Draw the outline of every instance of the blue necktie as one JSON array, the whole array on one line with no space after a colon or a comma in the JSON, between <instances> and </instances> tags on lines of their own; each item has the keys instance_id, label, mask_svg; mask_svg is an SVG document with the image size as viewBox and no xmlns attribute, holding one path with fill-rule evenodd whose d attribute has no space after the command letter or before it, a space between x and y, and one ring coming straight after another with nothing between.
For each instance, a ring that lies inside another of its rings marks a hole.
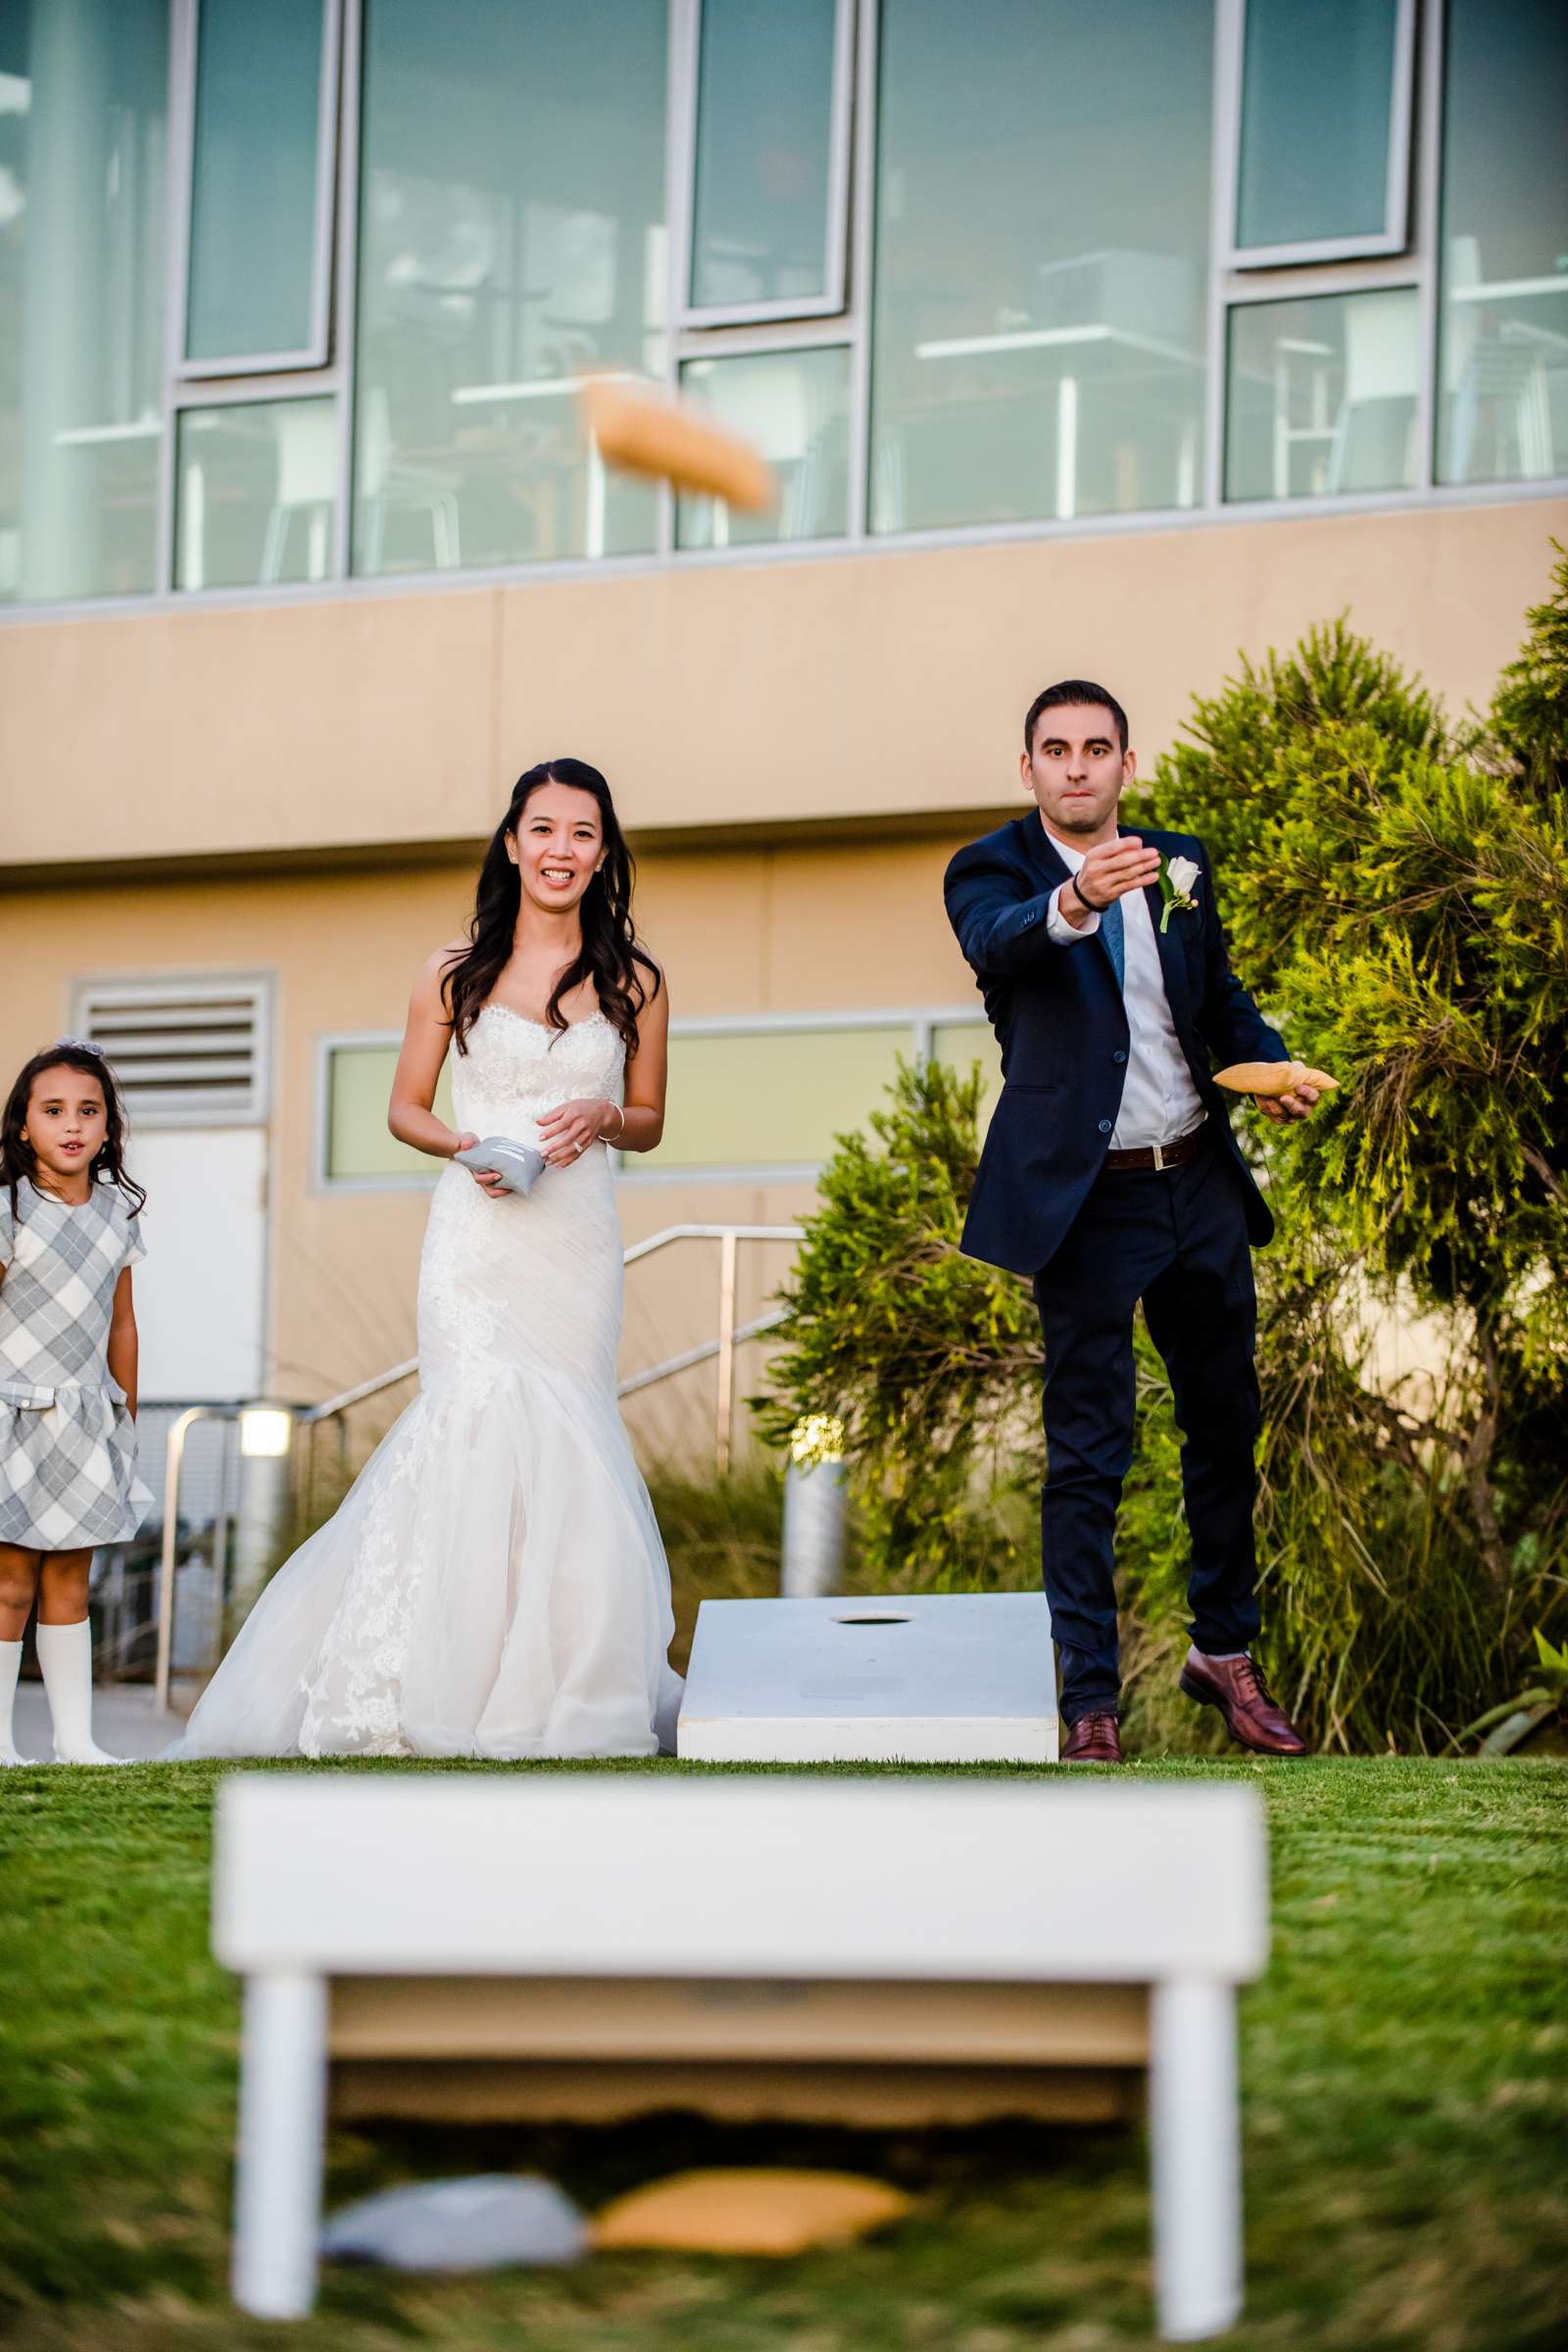
<instances>
[{"instance_id":1,"label":"blue necktie","mask_svg":"<svg viewBox=\"0 0 1568 2352\"><path fill-rule=\"evenodd\" d=\"M1111 960L1119 989L1124 989L1125 957L1125 944L1122 906L1119 898L1103 907L1100 915L1100 931Z\"/></svg>"}]
</instances>

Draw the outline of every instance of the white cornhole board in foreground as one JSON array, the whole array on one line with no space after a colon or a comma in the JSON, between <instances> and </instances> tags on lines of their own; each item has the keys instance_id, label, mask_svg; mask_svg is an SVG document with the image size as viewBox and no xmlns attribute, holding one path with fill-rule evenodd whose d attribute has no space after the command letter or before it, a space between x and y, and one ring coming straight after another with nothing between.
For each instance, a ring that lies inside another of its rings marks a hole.
<instances>
[{"instance_id":1,"label":"white cornhole board in foreground","mask_svg":"<svg viewBox=\"0 0 1568 2352\"><path fill-rule=\"evenodd\" d=\"M1250 1788L940 1779L361 1777L232 1775L218 1794L214 1948L245 1981L233 2282L239 2305L266 2318L299 2317L314 2300L326 2104L362 2116L439 2112L600 2120L673 2105L725 2114L910 2123L1068 2112L1061 2091L1076 2079L1149 2088L1156 2283L1162 2333L1177 2341L1221 2332L1241 2310L1241 2230L1234 1994L1267 1956L1267 1880L1263 1808ZM431 2109L440 2081L466 2078L482 2092L478 2104Z\"/></svg>"},{"instance_id":2,"label":"white cornhole board in foreground","mask_svg":"<svg viewBox=\"0 0 1568 2352\"><path fill-rule=\"evenodd\" d=\"M706 1600L701 1602L677 1733L677 1753L684 1760L758 1762L901 1761L905 1762L1056 1761L1057 1724L1049 1604L1042 1593L1012 1593L760 1600Z\"/></svg>"}]
</instances>

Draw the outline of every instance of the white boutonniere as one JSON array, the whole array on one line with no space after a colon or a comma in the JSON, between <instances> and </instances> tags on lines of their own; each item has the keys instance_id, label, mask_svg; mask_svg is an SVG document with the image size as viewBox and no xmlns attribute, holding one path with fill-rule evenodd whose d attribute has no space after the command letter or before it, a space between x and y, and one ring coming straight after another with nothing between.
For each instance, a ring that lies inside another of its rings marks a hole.
<instances>
[{"instance_id":1,"label":"white boutonniere","mask_svg":"<svg viewBox=\"0 0 1568 2352\"><path fill-rule=\"evenodd\" d=\"M1159 929L1162 934L1166 931L1173 911L1196 911L1196 899L1193 895L1200 877L1200 870L1196 860L1182 857L1166 858L1162 854L1158 881L1164 905Z\"/></svg>"}]
</instances>

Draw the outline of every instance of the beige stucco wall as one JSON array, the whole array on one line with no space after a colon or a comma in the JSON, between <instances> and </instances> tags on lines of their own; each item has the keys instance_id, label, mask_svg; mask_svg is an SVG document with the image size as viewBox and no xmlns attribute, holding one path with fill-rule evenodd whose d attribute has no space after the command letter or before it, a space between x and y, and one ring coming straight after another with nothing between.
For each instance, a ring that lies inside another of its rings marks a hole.
<instances>
[{"instance_id":1,"label":"beige stucco wall","mask_svg":"<svg viewBox=\"0 0 1568 2352\"><path fill-rule=\"evenodd\" d=\"M0 1000L0 1083L68 1024L75 980L231 970L272 974L274 1017L269 1219L268 1374L277 1394L314 1401L413 1353L415 1277L427 1199L421 1192L322 1191L316 1185L316 1047L323 1033L401 1028L413 974L427 951L460 929L472 884L472 863L436 862L409 869L22 890L0 896L6 985ZM974 994L942 913L939 881L956 836L932 841L647 855L642 862L638 920L665 967L677 1015L965 1004ZM692 1244L634 1269L628 1279L623 1368L631 1373L710 1336L717 1328L717 1250ZM808 1205L809 1187L629 1181L620 1190L628 1241L684 1221L790 1222ZM711 1422L712 1374L703 1370L650 1398L634 1415L646 1454L694 1455ZM739 1318L755 1316L785 1266L777 1250L743 1260ZM756 1355L740 1368L740 1393L756 1376Z\"/></svg>"},{"instance_id":2,"label":"beige stucco wall","mask_svg":"<svg viewBox=\"0 0 1568 2352\"><path fill-rule=\"evenodd\" d=\"M1047 676L1088 671L1122 693L1146 760L1171 740L1195 692L1218 685L1241 646L1257 653L1341 610L1457 706L1486 697L1548 573L1548 533L1568 537L1568 501L1523 500L1374 514L1141 528L1123 533L624 573L0 626L0 872L73 862L470 839L490 830L510 777L536 758L568 749L605 766L637 832L985 809L1010 791L1019 715Z\"/></svg>"},{"instance_id":3,"label":"beige stucco wall","mask_svg":"<svg viewBox=\"0 0 1568 2352\"><path fill-rule=\"evenodd\" d=\"M422 1193L321 1192L314 1185L316 1043L327 1030L398 1030L415 967L463 921L477 843L494 825L513 773L541 753L569 748L605 765L642 849L641 923L666 966L677 1015L969 1003L973 991L941 914L940 874L949 851L1016 794L1016 728L1023 706L1048 673L1098 672L1126 696L1146 761L1172 738L1194 693L1219 684L1241 645L1256 655L1341 609L1457 706L1483 701L1548 577L1548 532L1568 537L1568 502L1522 502L1357 516L1313 517L780 563L0 625L0 1080L67 1023L74 979L261 969L275 979L267 1330L270 1380L284 1396L318 1398L413 1351L415 1271L426 1205ZM716 1328L716 1254L670 1251L629 1277L623 1369L633 1372ZM621 1192L628 1240L684 1220L788 1222L809 1204L804 1187L626 1183ZM695 1454L710 1420L711 1376L702 1371L645 1400L633 1416L647 1454ZM740 1312L758 1313L783 1263L775 1251L744 1266ZM342 849L350 860L333 872L309 869L310 853ZM805 820L839 829L834 839L790 837Z\"/></svg>"}]
</instances>

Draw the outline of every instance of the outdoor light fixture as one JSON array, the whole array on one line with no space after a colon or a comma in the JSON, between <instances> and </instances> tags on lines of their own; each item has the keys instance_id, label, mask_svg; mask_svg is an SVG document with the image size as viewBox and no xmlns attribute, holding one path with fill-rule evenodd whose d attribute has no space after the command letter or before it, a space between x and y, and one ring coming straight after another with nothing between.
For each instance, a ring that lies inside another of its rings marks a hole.
<instances>
[{"instance_id":1,"label":"outdoor light fixture","mask_svg":"<svg viewBox=\"0 0 1568 2352\"><path fill-rule=\"evenodd\" d=\"M292 1419L288 1410L271 1407L253 1407L242 1410L239 1419L241 1456L248 1458L284 1456L290 1451Z\"/></svg>"}]
</instances>

